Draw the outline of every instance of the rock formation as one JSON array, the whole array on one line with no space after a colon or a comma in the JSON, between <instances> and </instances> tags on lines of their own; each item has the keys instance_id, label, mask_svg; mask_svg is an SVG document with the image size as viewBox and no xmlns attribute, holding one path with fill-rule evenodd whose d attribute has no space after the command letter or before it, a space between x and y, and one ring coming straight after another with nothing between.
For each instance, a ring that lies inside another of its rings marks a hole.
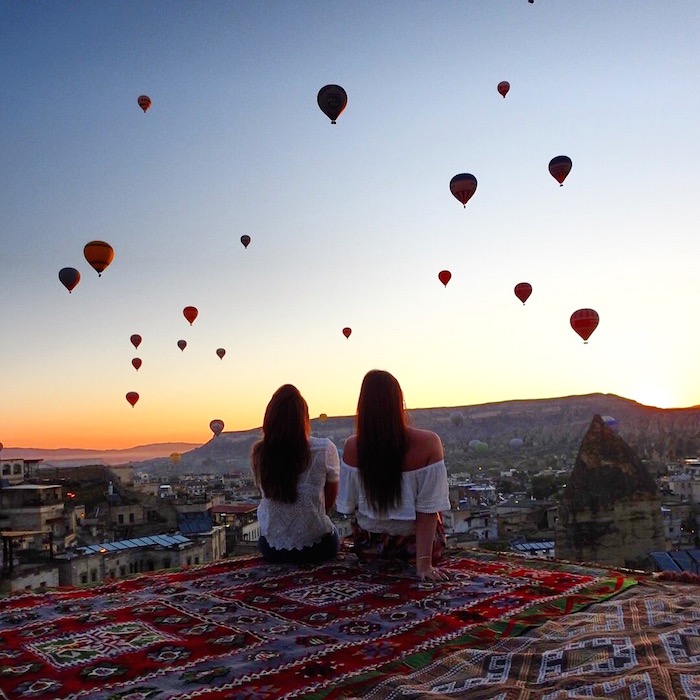
<instances>
[{"instance_id":1,"label":"rock formation","mask_svg":"<svg viewBox=\"0 0 700 700\"><path fill-rule=\"evenodd\" d=\"M609 428L599 415L595 415L581 443L576 461L560 502L556 541L556 557L564 559L595 562L612 567L646 568L650 551L665 551L664 529L657 486L647 469L627 443Z\"/></svg>"}]
</instances>

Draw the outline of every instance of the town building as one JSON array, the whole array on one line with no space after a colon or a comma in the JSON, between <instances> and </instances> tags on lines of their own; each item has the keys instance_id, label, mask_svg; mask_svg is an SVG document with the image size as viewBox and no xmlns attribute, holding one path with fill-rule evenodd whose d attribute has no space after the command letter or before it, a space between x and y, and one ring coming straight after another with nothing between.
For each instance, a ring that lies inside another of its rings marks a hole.
<instances>
[{"instance_id":1,"label":"town building","mask_svg":"<svg viewBox=\"0 0 700 700\"><path fill-rule=\"evenodd\" d=\"M56 557L59 575L59 585L64 586L80 586L100 584L115 579L119 579L138 574L168 569L175 569L209 563L213 560L205 542L195 542L181 534L173 534L139 538L81 546Z\"/></svg>"}]
</instances>

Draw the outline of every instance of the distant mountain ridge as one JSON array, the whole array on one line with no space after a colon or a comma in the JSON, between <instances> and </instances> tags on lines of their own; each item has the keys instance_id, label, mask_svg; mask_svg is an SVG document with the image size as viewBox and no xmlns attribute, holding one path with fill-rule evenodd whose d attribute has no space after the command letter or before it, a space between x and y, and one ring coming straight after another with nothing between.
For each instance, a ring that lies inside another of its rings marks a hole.
<instances>
[{"instance_id":1,"label":"distant mountain ridge","mask_svg":"<svg viewBox=\"0 0 700 700\"><path fill-rule=\"evenodd\" d=\"M620 436L645 459L660 461L688 456L700 456L700 407L664 409L644 405L617 395L597 393L545 399L513 400L466 406L413 409L408 411L412 425L435 431L443 439L448 464L469 466L472 461L487 462L491 460L503 462L514 455L508 441L515 437L523 439L523 448L517 453L521 457L543 458L549 454L575 455L581 440L595 414L613 416L619 423ZM139 468L156 473L218 473L249 470L250 449L262 434L259 427L248 431L224 432L202 445L194 443L162 443L117 450L6 448L0 453L0 458L42 459L48 463L75 461L103 461L107 464L139 463ZM311 419L313 435L331 438L339 448L354 429L354 415ZM468 447L472 439L488 443L488 453L478 453ZM175 466L168 457L175 452L182 454L179 463ZM454 424L455 413L462 417L460 425Z\"/></svg>"},{"instance_id":2,"label":"distant mountain ridge","mask_svg":"<svg viewBox=\"0 0 700 700\"><path fill-rule=\"evenodd\" d=\"M468 406L415 409L408 410L410 422L417 427L434 430L443 440L448 468L459 469L481 464L502 465L530 460L534 464L546 463L549 455L565 456L572 460L594 415L611 416L617 420L621 437L644 459L659 462L697 454L700 449L700 407L677 409L662 409L643 405L616 394L593 394L545 399L513 400ZM261 436L260 427L249 431L223 432L203 445L183 454L177 466L164 459L143 462L138 468L157 474L164 474L244 472L250 469L250 449ZM330 438L341 450L345 440L354 430L354 415L311 419L312 435ZM488 446L486 453L469 448L471 440L484 441ZM515 453L509 442L515 437L523 439L522 448ZM460 420L455 425L455 413Z\"/></svg>"},{"instance_id":3,"label":"distant mountain ridge","mask_svg":"<svg viewBox=\"0 0 700 700\"><path fill-rule=\"evenodd\" d=\"M41 459L48 463L57 462L74 461L95 463L100 462L112 465L143 461L167 457L176 452L180 453L189 451L200 447L200 443L193 443L171 442L136 446L131 448L119 449L98 450L78 448L62 448L52 449L30 448L13 448L5 447L0 453L0 459Z\"/></svg>"}]
</instances>

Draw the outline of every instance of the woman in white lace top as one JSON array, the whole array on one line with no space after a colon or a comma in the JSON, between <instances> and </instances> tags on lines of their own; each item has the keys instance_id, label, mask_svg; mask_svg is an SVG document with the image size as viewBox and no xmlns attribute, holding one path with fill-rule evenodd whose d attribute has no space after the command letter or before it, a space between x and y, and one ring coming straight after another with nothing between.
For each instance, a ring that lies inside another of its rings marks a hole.
<instances>
[{"instance_id":1,"label":"woman in white lace top","mask_svg":"<svg viewBox=\"0 0 700 700\"><path fill-rule=\"evenodd\" d=\"M328 438L311 437L307 403L295 387L288 384L279 388L273 395L266 409L263 424L263 437L252 449L251 462L256 484L261 492L262 498L258 508L258 518L261 530L258 547L266 560L279 563L313 563L335 557L339 548L338 532L327 514L334 504L338 489L339 463L338 450Z\"/></svg>"},{"instance_id":2,"label":"woman in white lace top","mask_svg":"<svg viewBox=\"0 0 700 700\"><path fill-rule=\"evenodd\" d=\"M447 580L447 573L436 566L446 541L440 512L450 509L448 484L442 442L436 433L407 426L403 395L399 383L390 373L374 369L364 377L359 398L356 419L356 434L346 439L340 470L340 484L336 510L354 517L353 532L356 553L361 560L372 557L397 559L406 562L414 561L420 579Z\"/></svg>"}]
</instances>

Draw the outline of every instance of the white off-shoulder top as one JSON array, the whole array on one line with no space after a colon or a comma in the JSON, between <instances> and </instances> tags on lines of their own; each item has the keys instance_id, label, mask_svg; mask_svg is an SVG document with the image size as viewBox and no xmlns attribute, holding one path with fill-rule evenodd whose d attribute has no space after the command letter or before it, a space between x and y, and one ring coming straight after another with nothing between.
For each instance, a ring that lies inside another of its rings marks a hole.
<instances>
[{"instance_id":1,"label":"white off-shoulder top","mask_svg":"<svg viewBox=\"0 0 700 700\"><path fill-rule=\"evenodd\" d=\"M339 493L336 502L336 509L343 514L356 516L358 525L367 531L401 535L409 535L415 532L416 513L435 513L450 510L449 491L446 466L444 459L418 469L402 473L400 503L381 515L374 510L367 501L358 469L347 464L341 459L340 468Z\"/></svg>"}]
</instances>

